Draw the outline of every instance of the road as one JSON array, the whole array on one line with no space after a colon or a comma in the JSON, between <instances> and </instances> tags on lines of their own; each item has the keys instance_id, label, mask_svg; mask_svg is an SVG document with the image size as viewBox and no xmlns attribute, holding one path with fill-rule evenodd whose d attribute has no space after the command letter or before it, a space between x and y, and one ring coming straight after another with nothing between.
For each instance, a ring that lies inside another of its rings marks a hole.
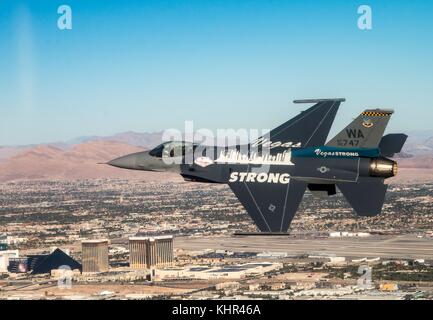
<instances>
[{"instance_id":1,"label":"road","mask_svg":"<svg viewBox=\"0 0 433 320\"><path fill-rule=\"evenodd\" d=\"M356 258L370 258L374 257L389 258L412 259L433 259L433 239L427 238L418 238L412 235L402 235L400 236L372 236L364 238L351 237L349 238L319 238L303 239L291 238L287 236L236 236L214 237L181 237L175 238L174 245L176 249L194 250L211 249L221 249L233 251L240 251L261 252L265 251L280 252L286 252L290 255L307 254L311 255L320 254L342 256Z\"/></svg>"}]
</instances>

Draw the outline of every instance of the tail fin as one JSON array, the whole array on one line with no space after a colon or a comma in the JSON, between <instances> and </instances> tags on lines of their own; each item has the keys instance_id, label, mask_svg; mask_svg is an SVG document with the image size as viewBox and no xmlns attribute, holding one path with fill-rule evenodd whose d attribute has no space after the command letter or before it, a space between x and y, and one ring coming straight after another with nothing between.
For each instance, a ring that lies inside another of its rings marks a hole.
<instances>
[{"instance_id":1,"label":"tail fin","mask_svg":"<svg viewBox=\"0 0 433 320\"><path fill-rule=\"evenodd\" d=\"M377 148L382 138L383 134L393 112L392 110L387 110L376 109L372 110L366 110L360 114L357 118L338 134L325 145L329 146L352 148Z\"/></svg>"},{"instance_id":2,"label":"tail fin","mask_svg":"<svg viewBox=\"0 0 433 320\"><path fill-rule=\"evenodd\" d=\"M328 135L338 109L341 102L346 100L339 98L334 99L297 100L293 103L316 103L315 105L274 129L270 131L267 137L262 137L250 144L251 147L264 146L269 146L273 149L277 149L286 148L292 146L302 146L302 147L323 145Z\"/></svg>"},{"instance_id":3,"label":"tail fin","mask_svg":"<svg viewBox=\"0 0 433 320\"><path fill-rule=\"evenodd\" d=\"M346 199L353 208L357 215L362 216L375 216L381 213L387 188L387 185L383 183L383 179L371 178L359 178L358 183L347 183L337 184L337 186L343 194Z\"/></svg>"}]
</instances>

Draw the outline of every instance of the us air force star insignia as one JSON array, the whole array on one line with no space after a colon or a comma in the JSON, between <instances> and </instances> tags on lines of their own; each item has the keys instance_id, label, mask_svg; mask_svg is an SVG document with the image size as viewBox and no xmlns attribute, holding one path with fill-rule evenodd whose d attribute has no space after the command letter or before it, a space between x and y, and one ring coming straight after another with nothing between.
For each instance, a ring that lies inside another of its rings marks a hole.
<instances>
[{"instance_id":1,"label":"us air force star insignia","mask_svg":"<svg viewBox=\"0 0 433 320\"><path fill-rule=\"evenodd\" d=\"M370 120L372 119L364 119L362 123L363 126L367 128L369 128L373 126L374 125L372 121Z\"/></svg>"},{"instance_id":2,"label":"us air force star insignia","mask_svg":"<svg viewBox=\"0 0 433 320\"><path fill-rule=\"evenodd\" d=\"M323 166L316 169L318 170L318 171L323 174L330 171L330 169L325 166Z\"/></svg>"},{"instance_id":3,"label":"us air force star insignia","mask_svg":"<svg viewBox=\"0 0 433 320\"><path fill-rule=\"evenodd\" d=\"M276 207L274 204L270 204L268 208L270 212L271 211L273 213L275 211Z\"/></svg>"}]
</instances>

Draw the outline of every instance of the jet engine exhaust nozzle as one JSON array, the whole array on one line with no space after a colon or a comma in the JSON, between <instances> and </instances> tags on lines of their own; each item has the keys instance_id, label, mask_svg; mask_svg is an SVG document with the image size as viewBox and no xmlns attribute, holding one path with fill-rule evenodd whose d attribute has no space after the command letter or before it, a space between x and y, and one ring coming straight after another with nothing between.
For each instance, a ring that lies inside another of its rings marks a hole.
<instances>
[{"instance_id":1,"label":"jet engine exhaust nozzle","mask_svg":"<svg viewBox=\"0 0 433 320\"><path fill-rule=\"evenodd\" d=\"M377 177L388 178L396 176L398 171L398 166L396 162L388 159L372 159L370 164L369 173L370 171L370 176Z\"/></svg>"}]
</instances>

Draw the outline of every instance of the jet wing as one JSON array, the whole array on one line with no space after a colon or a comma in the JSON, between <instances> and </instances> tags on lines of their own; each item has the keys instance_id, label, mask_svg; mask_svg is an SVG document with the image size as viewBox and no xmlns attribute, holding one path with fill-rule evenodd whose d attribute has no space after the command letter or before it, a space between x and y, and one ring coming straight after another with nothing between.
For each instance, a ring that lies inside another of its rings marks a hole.
<instances>
[{"instance_id":1,"label":"jet wing","mask_svg":"<svg viewBox=\"0 0 433 320\"><path fill-rule=\"evenodd\" d=\"M261 232L287 232L290 224L298 208L306 189L306 183L294 180L290 180L288 184L272 183L263 183L239 182L229 183L230 187L247 211L250 216Z\"/></svg>"},{"instance_id":2,"label":"jet wing","mask_svg":"<svg viewBox=\"0 0 433 320\"><path fill-rule=\"evenodd\" d=\"M303 197L307 186L305 182L290 179L289 181L258 182L238 181L228 183L230 187L249 214L261 232L287 232L287 231ZM294 103L316 103L312 107L272 130L265 136L250 144L250 149L268 145L272 155L284 152L291 146L306 147L324 145L340 104L345 99L318 99L316 100L298 100ZM271 165L266 172L271 174L273 170ZM239 171L250 171L250 166L248 169Z\"/></svg>"}]
</instances>

